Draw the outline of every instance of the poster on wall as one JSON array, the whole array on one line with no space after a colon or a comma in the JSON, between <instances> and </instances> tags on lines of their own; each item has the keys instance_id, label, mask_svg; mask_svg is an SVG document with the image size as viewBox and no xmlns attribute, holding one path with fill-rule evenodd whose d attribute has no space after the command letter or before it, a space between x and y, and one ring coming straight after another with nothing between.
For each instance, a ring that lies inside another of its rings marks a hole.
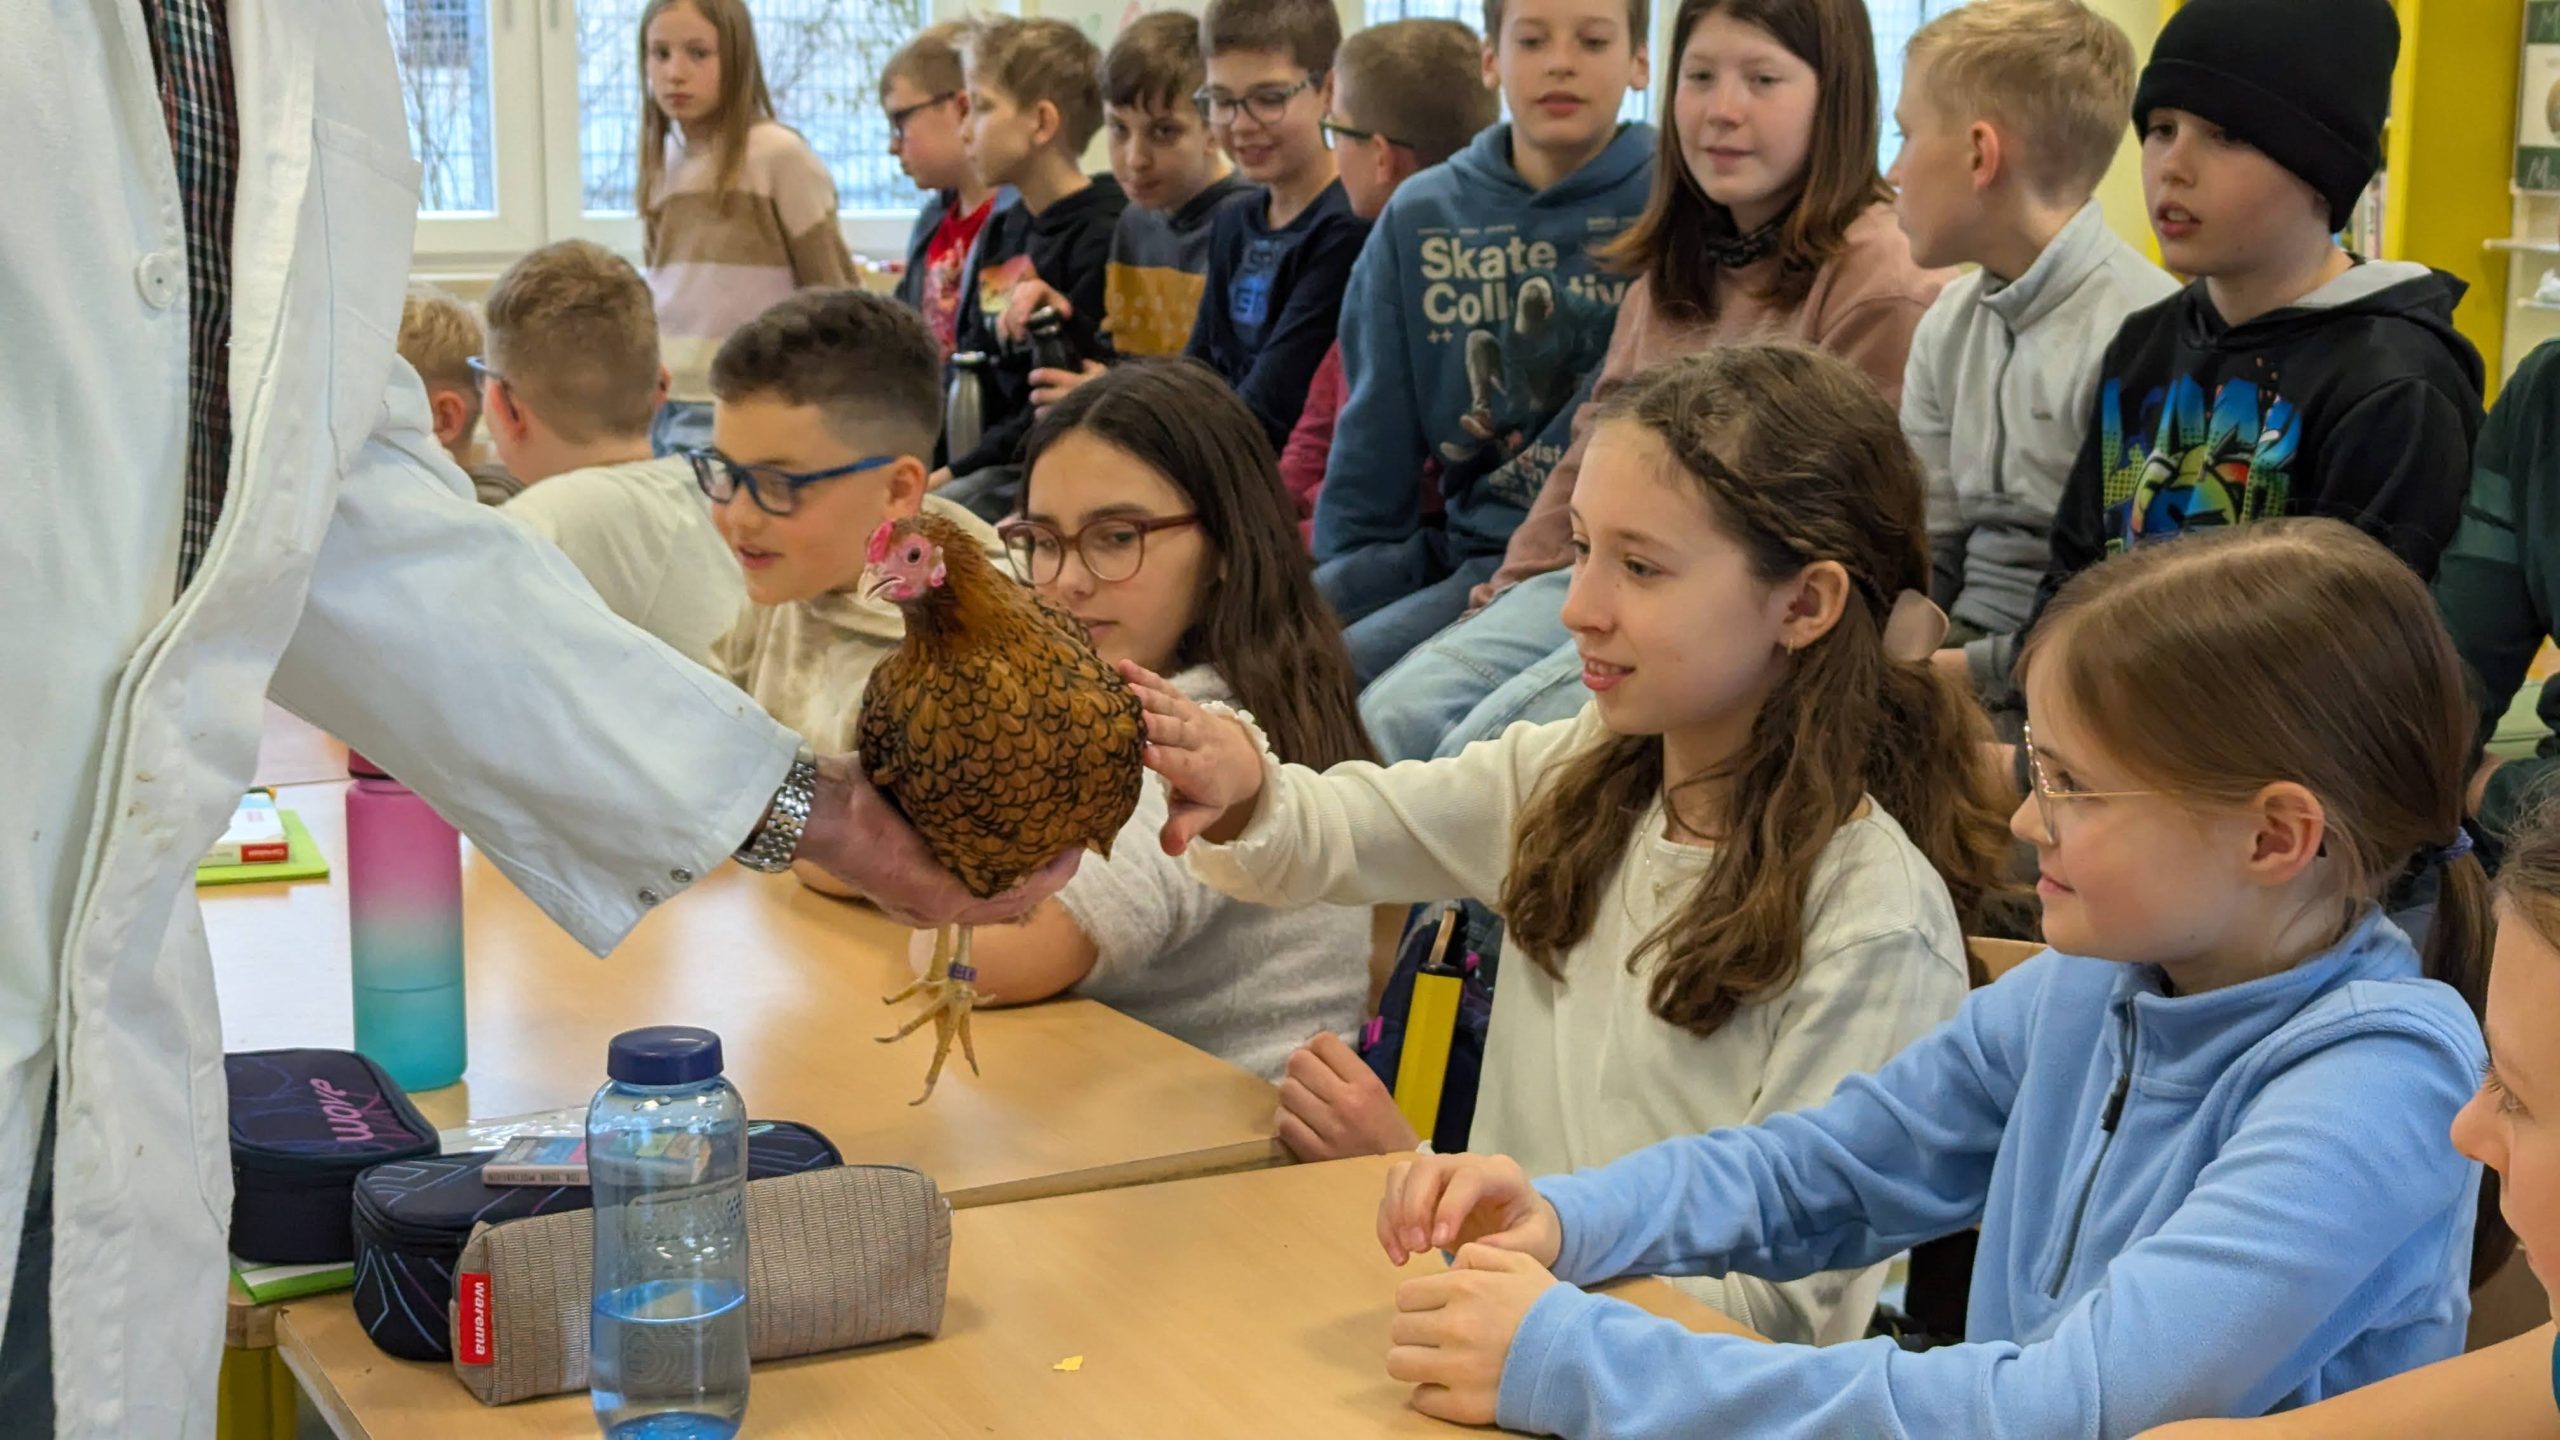
<instances>
[{"instance_id":1,"label":"poster on wall","mask_svg":"<svg viewBox=\"0 0 2560 1440\"><path fill-rule=\"evenodd\" d=\"M2516 187L2525 192L2560 193L2560 0L2530 0L2527 5L2515 174Z\"/></svg>"}]
</instances>

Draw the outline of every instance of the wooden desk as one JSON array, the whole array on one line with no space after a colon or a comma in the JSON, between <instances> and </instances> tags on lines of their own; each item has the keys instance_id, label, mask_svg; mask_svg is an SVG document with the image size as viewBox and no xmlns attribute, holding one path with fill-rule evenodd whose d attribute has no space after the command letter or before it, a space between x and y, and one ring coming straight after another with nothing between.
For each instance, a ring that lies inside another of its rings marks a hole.
<instances>
[{"instance_id":1,"label":"wooden desk","mask_svg":"<svg viewBox=\"0 0 2560 1440\"><path fill-rule=\"evenodd\" d=\"M269 700L253 783L262 786L288 786L347 780L347 747Z\"/></svg>"},{"instance_id":2,"label":"wooden desk","mask_svg":"<svg viewBox=\"0 0 2560 1440\"><path fill-rule=\"evenodd\" d=\"M1221 1440L1461 1433L1406 1408L1407 1390L1383 1368L1395 1283L1435 1260L1396 1271L1377 1248L1371 1224L1389 1158L1377 1157L983 1208L956 1215L945 1329L938 1339L757 1367L746 1434L781 1437L1101 1437L1214 1436ZM280 1325L282 1354L340 1436L386 1440L465 1433L490 1440L591 1434L594 1422L584 1393L494 1409L479 1407L446 1368L389 1360L362 1335L344 1298L289 1304ZM1646 1280L1619 1288L1626 1299L1699 1330L1746 1334L1736 1323L1662 1283ZM1055 1363L1080 1354L1080 1372L1056 1372Z\"/></svg>"},{"instance_id":3,"label":"wooden desk","mask_svg":"<svg viewBox=\"0 0 2560 1440\"><path fill-rule=\"evenodd\" d=\"M813 1124L851 1159L912 1164L933 1175L958 1207L1277 1164L1284 1156L1273 1138L1273 1086L1095 1002L1072 1000L975 1016L981 1079L955 1053L931 1102L915 1108L931 1046L924 1034L890 1046L874 1043L909 1012L880 1002L910 977L907 931L866 910L812 894L791 880L725 866L648 917L608 961L587 955L476 852L464 867L470 1060L464 1084L415 1097L438 1125L585 1104L601 1081L609 1039L621 1030L654 1023L698 1023L722 1034L729 1071L756 1116ZM213 888L200 891L229 1050L351 1043L352 1026L343 879L343 784L285 788L278 803L301 814L334 867L331 881Z\"/></svg>"}]
</instances>

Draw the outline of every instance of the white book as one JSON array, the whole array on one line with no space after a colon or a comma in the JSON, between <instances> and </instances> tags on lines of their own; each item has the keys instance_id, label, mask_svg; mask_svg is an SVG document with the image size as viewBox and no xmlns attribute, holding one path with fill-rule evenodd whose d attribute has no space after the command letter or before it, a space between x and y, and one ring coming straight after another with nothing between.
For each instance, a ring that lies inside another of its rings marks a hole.
<instances>
[{"instance_id":1,"label":"white book","mask_svg":"<svg viewBox=\"0 0 2560 1440\"><path fill-rule=\"evenodd\" d=\"M245 796L222 837L206 852L201 864L217 866L282 863L290 857L290 844L273 796L259 791Z\"/></svg>"}]
</instances>

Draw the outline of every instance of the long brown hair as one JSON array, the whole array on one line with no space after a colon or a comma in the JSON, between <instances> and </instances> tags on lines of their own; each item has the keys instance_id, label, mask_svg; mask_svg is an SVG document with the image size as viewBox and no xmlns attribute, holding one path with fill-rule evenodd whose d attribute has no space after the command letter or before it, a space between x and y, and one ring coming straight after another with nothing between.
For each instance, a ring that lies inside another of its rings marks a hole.
<instances>
[{"instance_id":1,"label":"long brown hair","mask_svg":"<svg viewBox=\"0 0 2560 1440\"><path fill-rule=\"evenodd\" d=\"M2340 937L2395 884L2461 834L2475 728L2460 661L2423 581L2378 542L2338 519L2278 519L2145 547L2083 572L2061 591L2023 649L2022 668L2053 667L2069 705L2105 754L2145 783L2201 807L2241 807L2272 782L2293 782L2317 796L2326 814L2325 852L2342 870L2334 924ZM2487 878L2478 858L2466 854L2439 865L2439 899L2422 955L2424 973L2455 988L2478 1016L2484 1011L2492 926ZM2486 1184L2474 1229L2474 1286L2500 1265L2513 1243Z\"/></svg>"},{"instance_id":2,"label":"long brown hair","mask_svg":"<svg viewBox=\"0 0 2560 1440\"><path fill-rule=\"evenodd\" d=\"M1818 93L1801 194L1784 221L1775 282L1761 299L1785 309L1803 303L1822 267L1844 251L1849 227L1874 205L1892 199L1878 165L1881 108L1871 23L1863 0L1684 0L1676 14L1668 60L1674 78L1664 95L1650 196L1641 217L1599 251L1603 260L1622 272L1648 277L1651 301L1668 316L1701 323L1715 319L1717 264L1708 254L1708 242L1739 235L1730 210L1708 198L1691 171L1678 125L1676 107L1684 50L1698 23L1719 12L1763 30L1815 71Z\"/></svg>"},{"instance_id":3,"label":"long brown hair","mask_svg":"<svg viewBox=\"0 0 2560 1440\"><path fill-rule=\"evenodd\" d=\"M1605 402L1597 423L1639 425L1659 438L1699 487L1719 528L1739 543L1759 581L1776 585L1819 561L1839 562L1853 582L1850 601L1829 633L1792 655L1757 715L1744 748L1699 782L1727 788L1721 839L1695 894L1627 959L1630 969L1658 953L1649 999L1652 1014L1701 1036L1716 1031L1740 1006L1781 995L1798 975L1811 877L1826 845L1869 795L1894 817L1946 882L1960 919L1970 927L2006 856L2005 807L1981 755L1989 731L1978 707L1926 663L1889 661L1882 647L1883 624L1902 591L1926 592L1930 576L1922 477L1893 412L1862 373L1833 356L1791 345L1748 343L1715 348L1654 370ZM1563 954L1586 937L1639 820L1665 785L1661 736L1615 736L1565 759L1533 796L1517 828L1501 903L1510 938L1543 970L1561 979Z\"/></svg>"},{"instance_id":4,"label":"long brown hair","mask_svg":"<svg viewBox=\"0 0 2560 1440\"><path fill-rule=\"evenodd\" d=\"M650 0L639 19L637 45L640 80L639 170L634 209L653 222L660 206L670 121L648 91L649 27L658 16L679 5L689 6L708 21L716 32L722 89L709 120L717 135L716 191L724 198L733 189L744 166L750 130L757 121L772 120L775 112L762 68L752 20L744 0Z\"/></svg>"},{"instance_id":5,"label":"long brown hair","mask_svg":"<svg viewBox=\"0 0 2560 1440\"><path fill-rule=\"evenodd\" d=\"M1188 498L1214 562L1193 623L1178 643L1175 666L1211 665L1266 732L1278 756L1319 769L1347 760L1378 758L1357 714L1357 686L1338 624L1319 594L1265 431L1229 386L1204 365L1179 359L1126 361L1076 389L1040 417L1025 442L1026 475L1050 445L1079 430L1112 444L1154 469Z\"/></svg>"}]
</instances>

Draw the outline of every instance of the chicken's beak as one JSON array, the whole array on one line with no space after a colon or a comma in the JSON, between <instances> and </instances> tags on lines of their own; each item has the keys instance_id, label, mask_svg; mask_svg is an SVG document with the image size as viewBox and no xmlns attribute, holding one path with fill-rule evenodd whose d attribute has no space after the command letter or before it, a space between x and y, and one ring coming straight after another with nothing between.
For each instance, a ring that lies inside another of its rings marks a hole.
<instances>
[{"instance_id":1,"label":"chicken's beak","mask_svg":"<svg viewBox=\"0 0 2560 1440\"><path fill-rule=\"evenodd\" d=\"M866 582L863 587L863 592L866 598L876 600L884 598L897 583L896 577L879 573L875 570L866 569Z\"/></svg>"}]
</instances>

